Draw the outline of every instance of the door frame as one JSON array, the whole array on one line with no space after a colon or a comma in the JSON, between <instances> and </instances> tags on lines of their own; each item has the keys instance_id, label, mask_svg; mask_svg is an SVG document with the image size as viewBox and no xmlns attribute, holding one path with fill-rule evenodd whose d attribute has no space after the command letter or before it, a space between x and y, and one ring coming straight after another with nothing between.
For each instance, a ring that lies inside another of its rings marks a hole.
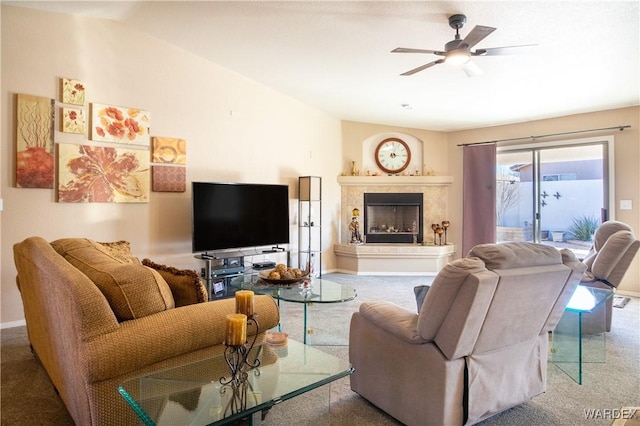
<instances>
[{"instance_id":1,"label":"door frame","mask_svg":"<svg viewBox=\"0 0 640 426\"><path fill-rule=\"evenodd\" d=\"M496 156L503 152L532 150L532 154L538 159L533 163L537 166L533 169L534 179L539 179L539 150L546 148L555 148L570 147L574 145L606 144L603 161L605 169L603 175L608 193L603 194L607 211L608 220L615 220L615 165L614 152L615 138L613 135L575 139L533 143L505 145L496 147ZM534 242L539 239L540 213L540 207L537 201L539 198L539 185L534 185L533 197L534 229Z\"/></svg>"}]
</instances>

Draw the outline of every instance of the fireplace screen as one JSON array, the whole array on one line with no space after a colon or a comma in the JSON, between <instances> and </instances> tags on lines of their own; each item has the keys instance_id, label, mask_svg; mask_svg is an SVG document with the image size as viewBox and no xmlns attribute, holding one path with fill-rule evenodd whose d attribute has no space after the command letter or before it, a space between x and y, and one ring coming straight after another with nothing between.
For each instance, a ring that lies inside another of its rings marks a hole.
<instances>
[{"instance_id":1,"label":"fireplace screen","mask_svg":"<svg viewBox=\"0 0 640 426\"><path fill-rule=\"evenodd\" d=\"M421 193L364 193L364 200L365 211L364 218L365 242L370 243L423 243L423 222L422 218L423 200Z\"/></svg>"}]
</instances>

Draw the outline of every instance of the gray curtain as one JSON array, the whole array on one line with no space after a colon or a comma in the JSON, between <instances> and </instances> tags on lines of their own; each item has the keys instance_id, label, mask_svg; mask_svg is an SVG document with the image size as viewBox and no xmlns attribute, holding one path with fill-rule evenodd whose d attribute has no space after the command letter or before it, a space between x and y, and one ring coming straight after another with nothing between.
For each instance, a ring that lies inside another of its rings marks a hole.
<instances>
[{"instance_id":1,"label":"gray curtain","mask_svg":"<svg viewBox=\"0 0 640 426\"><path fill-rule=\"evenodd\" d=\"M461 255L466 256L470 249L479 244L496 242L496 144L487 144L486 145L464 146L463 151L463 207L462 248Z\"/></svg>"}]
</instances>

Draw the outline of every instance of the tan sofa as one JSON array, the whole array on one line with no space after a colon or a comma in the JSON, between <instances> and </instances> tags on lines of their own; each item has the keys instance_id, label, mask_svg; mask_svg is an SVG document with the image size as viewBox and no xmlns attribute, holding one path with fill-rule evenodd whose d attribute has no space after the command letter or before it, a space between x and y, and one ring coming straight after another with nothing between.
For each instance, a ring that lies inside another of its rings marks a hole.
<instances>
[{"instance_id":1,"label":"tan sofa","mask_svg":"<svg viewBox=\"0 0 640 426\"><path fill-rule=\"evenodd\" d=\"M476 246L467 257L447 264L435 278L418 313L384 301L365 301L352 316L350 334L350 360L356 370L351 377L351 389L408 426L474 424L495 414L526 401L546 390L546 382L549 332L555 328L586 267L570 252L561 252L552 247L528 243L507 243Z\"/></svg>"},{"instance_id":2,"label":"tan sofa","mask_svg":"<svg viewBox=\"0 0 640 426\"><path fill-rule=\"evenodd\" d=\"M139 421L118 392L117 387L124 380L146 373L194 361L222 353L224 348L226 314L235 312L235 301L231 299L199 303L203 298L201 283L189 273L144 261L152 267L145 266L128 253L128 244L102 244L86 239L65 239L50 243L39 237L32 237L14 245L14 258L18 273L17 280L23 302L29 340L35 354L42 363L72 417L77 425L138 425ZM255 310L259 317L261 330L272 328L280 321L276 302L270 296L255 296Z\"/></svg>"}]
</instances>

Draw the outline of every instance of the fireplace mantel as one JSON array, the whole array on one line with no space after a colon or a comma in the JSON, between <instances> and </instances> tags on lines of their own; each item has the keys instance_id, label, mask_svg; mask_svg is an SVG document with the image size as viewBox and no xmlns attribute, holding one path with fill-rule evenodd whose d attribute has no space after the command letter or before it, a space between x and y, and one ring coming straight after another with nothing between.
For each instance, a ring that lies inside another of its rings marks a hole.
<instances>
[{"instance_id":1,"label":"fireplace mantel","mask_svg":"<svg viewBox=\"0 0 640 426\"><path fill-rule=\"evenodd\" d=\"M336 181L342 186L422 186L450 186L453 182L453 176L339 176Z\"/></svg>"}]
</instances>

